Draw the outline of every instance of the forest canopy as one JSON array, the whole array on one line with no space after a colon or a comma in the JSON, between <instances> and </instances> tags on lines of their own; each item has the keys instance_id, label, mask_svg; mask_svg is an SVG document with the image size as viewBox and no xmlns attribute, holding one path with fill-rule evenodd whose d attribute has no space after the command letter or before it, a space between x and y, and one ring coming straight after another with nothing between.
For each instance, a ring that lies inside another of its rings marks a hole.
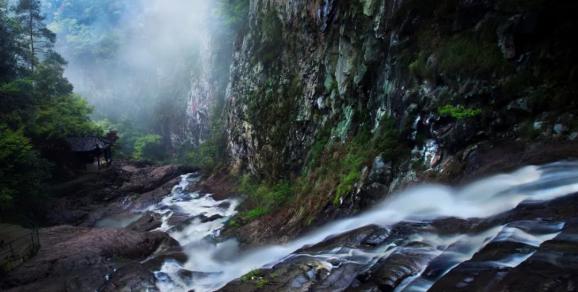
<instances>
[{"instance_id":1,"label":"forest canopy","mask_svg":"<svg viewBox=\"0 0 578 292\"><path fill-rule=\"evenodd\" d=\"M46 27L41 11L41 3L37 0L19 0L12 6L5 0L0 0L0 209L3 214L17 208L30 210L46 192L41 189L49 179L57 179L57 166L50 160L54 145L58 145L65 137L70 136L98 134L101 130L90 119L92 108L83 98L73 93L73 87L64 76L65 60L54 51L55 34Z\"/></svg>"}]
</instances>

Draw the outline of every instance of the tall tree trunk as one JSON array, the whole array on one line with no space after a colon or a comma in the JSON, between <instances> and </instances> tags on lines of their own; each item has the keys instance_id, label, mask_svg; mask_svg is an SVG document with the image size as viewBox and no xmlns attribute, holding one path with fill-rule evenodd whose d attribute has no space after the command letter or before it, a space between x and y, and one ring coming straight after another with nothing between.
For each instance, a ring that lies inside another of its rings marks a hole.
<instances>
[{"instance_id":1,"label":"tall tree trunk","mask_svg":"<svg viewBox=\"0 0 578 292\"><path fill-rule=\"evenodd\" d=\"M29 15L29 26L30 46L30 57L31 67L31 71L34 72L35 68L35 55L34 38L33 19L33 13L32 8L30 8Z\"/></svg>"}]
</instances>

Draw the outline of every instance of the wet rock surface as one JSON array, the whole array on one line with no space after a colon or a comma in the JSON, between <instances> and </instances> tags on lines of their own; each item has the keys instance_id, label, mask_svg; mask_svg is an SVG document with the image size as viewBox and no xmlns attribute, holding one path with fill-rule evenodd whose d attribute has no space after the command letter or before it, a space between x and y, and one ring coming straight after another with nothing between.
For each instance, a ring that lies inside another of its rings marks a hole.
<instances>
[{"instance_id":1,"label":"wet rock surface","mask_svg":"<svg viewBox=\"0 0 578 292\"><path fill-rule=\"evenodd\" d=\"M159 214L151 212L147 212L141 216L138 220L132 223L126 227L127 229L135 231L144 232L150 231L156 229L160 227L162 223L161 217Z\"/></svg>"},{"instance_id":2,"label":"wet rock surface","mask_svg":"<svg viewBox=\"0 0 578 292\"><path fill-rule=\"evenodd\" d=\"M526 202L507 212L483 219L442 218L428 223L399 223L388 229L376 226L368 226L329 238L318 244L302 249L273 267L257 270L247 277L229 283L221 291L333 291L337 290L356 291L392 291L411 284L432 291L576 291L578 274L578 193L547 202ZM464 239L471 235L473 241L479 233L479 240L489 241L480 250L461 260L459 255L468 249L469 244L459 240L440 249L433 241L423 241L424 236L438 233L442 238L462 235ZM483 235L489 230L500 230L492 235Z\"/></svg>"},{"instance_id":3,"label":"wet rock surface","mask_svg":"<svg viewBox=\"0 0 578 292\"><path fill-rule=\"evenodd\" d=\"M145 267L139 264L127 264L119 269L109 276L110 280L99 290L104 292L127 291L144 291L155 292L159 291L156 285L156 279L151 271L146 269Z\"/></svg>"},{"instance_id":4,"label":"wet rock surface","mask_svg":"<svg viewBox=\"0 0 578 292\"><path fill-rule=\"evenodd\" d=\"M97 290L106 283L109 276L118 268L128 264L137 264L152 254L163 244L174 246L178 244L166 234L161 232L138 232L121 229L98 229L68 226L57 226L40 230L40 237L41 247L37 255L7 275L1 284L3 288L12 291L32 291L36 289L44 291L60 291L69 290L74 288L78 291ZM118 277L120 282L125 281L126 275Z\"/></svg>"},{"instance_id":5,"label":"wet rock surface","mask_svg":"<svg viewBox=\"0 0 578 292\"><path fill-rule=\"evenodd\" d=\"M156 166L126 162L115 162L112 166L96 174L92 174L53 190L58 196L50 203L50 207L43 216L45 225L61 225L65 224L89 227L95 226L101 219L115 215L127 213L127 209L144 209L162 199L179 181L179 175L196 171L194 168L176 165Z\"/></svg>"},{"instance_id":6,"label":"wet rock surface","mask_svg":"<svg viewBox=\"0 0 578 292\"><path fill-rule=\"evenodd\" d=\"M39 232L41 247L35 256L0 279L0 290L21 291L157 291L153 271L158 270L164 261L168 259L184 262L187 258L178 243L166 233L154 230L160 227L162 222L160 214L142 211L163 199L180 180L179 175L195 170L190 168L175 165L157 166L124 162L116 162L112 167L54 188L53 192L57 192L62 195L55 198L45 216L47 225L57 225L51 227L41 228Z\"/></svg>"}]
</instances>

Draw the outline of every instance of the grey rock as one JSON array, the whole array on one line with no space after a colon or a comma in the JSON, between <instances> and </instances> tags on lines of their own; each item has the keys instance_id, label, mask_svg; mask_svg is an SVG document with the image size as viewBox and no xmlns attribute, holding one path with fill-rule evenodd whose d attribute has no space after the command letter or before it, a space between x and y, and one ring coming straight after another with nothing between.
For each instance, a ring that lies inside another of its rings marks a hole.
<instances>
[{"instance_id":1,"label":"grey rock","mask_svg":"<svg viewBox=\"0 0 578 292\"><path fill-rule=\"evenodd\" d=\"M558 123L554 125L553 130L555 134L560 135L564 134L565 133L568 131L568 127L562 124Z\"/></svg>"},{"instance_id":2,"label":"grey rock","mask_svg":"<svg viewBox=\"0 0 578 292\"><path fill-rule=\"evenodd\" d=\"M369 180L372 184L373 182L382 183L386 183L390 181L392 173L392 163L389 161L384 161L383 156L379 155L374 159L369 176Z\"/></svg>"},{"instance_id":3,"label":"grey rock","mask_svg":"<svg viewBox=\"0 0 578 292\"><path fill-rule=\"evenodd\" d=\"M509 111L515 110L525 112L531 112L528 102L528 99L524 98L519 98L509 103L506 108Z\"/></svg>"},{"instance_id":4,"label":"grey rock","mask_svg":"<svg viewBox=\"0 0 578 292\"><path fill-rule=\"evenodd\" d=\"M161 226L162 222L162 216L159 214L152 212L146 212L141 218L127 226L126 228L130 230L142 232L145 232L150 231L157 228Z\"/></svg>"}]
</instances>

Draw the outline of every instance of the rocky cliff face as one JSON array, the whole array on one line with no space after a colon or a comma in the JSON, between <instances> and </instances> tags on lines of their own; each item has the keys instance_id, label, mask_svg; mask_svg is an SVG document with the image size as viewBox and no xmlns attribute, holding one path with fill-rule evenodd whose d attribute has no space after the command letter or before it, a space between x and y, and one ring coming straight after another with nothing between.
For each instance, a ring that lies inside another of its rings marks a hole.
<instances>
[{"instance_id":1,"label":"rocky cliff face","mask_svg":"<svg viewBox=\"0 0 578 292\"><path fill-rule=\"evenodd\" d=\"M570 14L578 7L573 1L517 1L495 0L476 1L462 0L361 0L349 1L327 0L303 1L250 0L249 28L236 43L227 97L228 148L234 170L247 171L269 180L306 178L316 183L311 193L317 193L324 165L351 181L336 180L325 187L316 201L319 208L352 206L356 209L375 194L381 196L409 182L425 178L458 178L482 149L493 149L495 145L536 143L542 140L569 141L578 138L578 124L574 123L577 106L575 97L578 78L576 46L570 36L575 35L576 19ZM334 167L331 161L344 161Z\"/></svg>"}]
</instances>

